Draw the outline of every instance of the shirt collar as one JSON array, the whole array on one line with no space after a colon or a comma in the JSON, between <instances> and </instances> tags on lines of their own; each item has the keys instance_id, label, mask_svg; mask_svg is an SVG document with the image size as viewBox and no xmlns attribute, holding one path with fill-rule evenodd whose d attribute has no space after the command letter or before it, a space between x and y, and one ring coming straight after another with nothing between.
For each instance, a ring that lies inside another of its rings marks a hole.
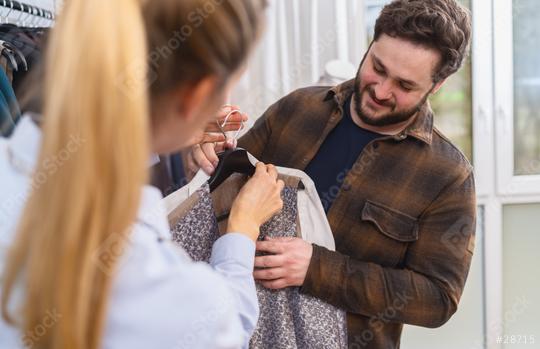
<instances>
[{"instance_id":1,"label":"shirt collar","mask_svg":"<svg viewBox=\"0 0 540 349\"><path fill-rule=\"evenodd\" d=\"M19 171L29 174L32 172L36 164L39 152L39 147L41 143L41 131L37 125L34 122L29 114L25 114L20 120L8 141L8 152L13 166Z\"/></svg>"},{"instance_id":2,"label":"shirt collar","mask_svg":"<svg viewBox=\"0 0 540 349\"><path fill-rule=\"evenodd\" d=\"M427 144L430 145L432 141L432 135L434 126L433 123L433 113L429 101L427 101L420 109L416 118L411 125L408 126L402 133L402 134L411 136L422 141ZM341 109L346 99L352 95L354 90L354 79L352 79L329 89L324 99L325 101L333 98Z\"/></svg>"}]
</instances>

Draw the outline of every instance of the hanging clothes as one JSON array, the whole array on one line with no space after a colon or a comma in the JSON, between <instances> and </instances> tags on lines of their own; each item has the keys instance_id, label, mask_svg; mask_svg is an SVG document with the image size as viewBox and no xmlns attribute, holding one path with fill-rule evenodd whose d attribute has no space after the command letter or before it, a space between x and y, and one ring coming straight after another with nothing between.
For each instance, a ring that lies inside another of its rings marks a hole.
<instances>
[{"instance_id":1,"label":"hanging clothes","mask_svg":"<svg viewBox=\"0 0 540 349\"><path fill-rule=\"evenodd\" d=\"M163 196L167 196L182 187L186 184L186 178L181 153L173 153L173 154L156 156L156 160L151 168L151 178L150 183L161 190Z\"/></svg>"},{"instance_id":2,"label":"hanging clothes","mask_svg":"<svg viewBox=\"0 0 540 349\"><path fill-rule=\"evenodd\" d=\"M6 73L12 76L11 84L16 95L19 99L24 93L24 81L31 71L43 61L43 48L45 44L47 36L50 30L49 28L37 28L21 27L11 24L2 24L0 27L0 40L8 43L16 50L21 53L24 58L24 63L18 59L19 69L13 69L13 66L7 68L12 70Z\"/></svg>"},{"instance_id":3,"label":"hanging clothes","mask_svg":"<svg viewBox=\"0 0 540 349\"><path fill-rule=\"evenodd\" d=\"M323 207L314 183L310 177L304 172L296 169L281 167L275 167L281 179L294 182L301 181L303 189L298 191L297 200L299 223L300 227L298 236L307 241L326 248L335 252L335 244L333 235ZM175 192L164 198L164 202L171 226L183 215L186 200L194 194L211 178L200 169L190 182ZM237 192L225 199L231 204ZM251 162L255 164L259 161L248 153Z\"/></svg>"},{"instance_id":4,"label":"hanging clothes","mask_svg":"<svg viewBox=\"0 0 540 349\"><path fill-rule=\"evenodd\" d=\"M257 284L257 289L260 311L260 317L250 343L250 348L347 348L346 313L316 298L300 293L298 287L291 287L280 290L271 290ZM191 183L164 199L174 240L196 261L208 261L213 242L226 230L228 216L232 203L247 179L242 175L236 174L230 177L212 193L206 181L207 177L200 171ZM321 204L312 181L301 171L277 167L279 178L285 181L285 187L282 194L284 205L281 212L261 226L260 240L266 237L300 237L307 241L322 244L331 249L335 248L333 238Z\"/></svg>"},{"instance_id":5,"label":"hanging clothes","mask_svg":"<svg viewBox=\"0 0 540 349\"><path fill-rule=\"evenodd\" d=\"M16 123L19 119L21 115L21 112L14 92L10 82L4 70L0 69L0 131L1 135L5 137L9 136L12 132L14 128Z\"/></svg>"},{"instance_id":6,"label":"hanging clothes","mask_svg":"<svg viewBox=\"0 0 540 349\"><path fill-rule=\"evenodd\" d=\"M0 135L6 137L10 136L15 126L21 117L21 109L18 101L27 91L24 90L31 85L24 84L25 79L29 76L31 71L39 66L42 61L42 49L49 28L31 28L21 27L11 24L1 24L0 29L0 121ZM41 112L41 110L32 110L35 112ZM33 84L39 81L32 81Z\"/></svg>"}]
</instances>

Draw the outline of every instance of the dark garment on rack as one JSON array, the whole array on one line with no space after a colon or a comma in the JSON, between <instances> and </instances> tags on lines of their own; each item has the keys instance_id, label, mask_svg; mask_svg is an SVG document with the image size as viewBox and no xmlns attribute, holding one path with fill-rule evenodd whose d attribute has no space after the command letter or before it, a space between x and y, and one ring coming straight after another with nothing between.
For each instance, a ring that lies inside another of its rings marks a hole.
<instances>
[{"instance_id":1,"label":"dark garment on rack","mask_svg":"<svg viewBox=\"0 0 540 349\"><path fill-rule=\"evenodd\" d=\"M258 323L250 343L250 348L302 348L328 348L347 348L346 320L344 312L317 298L300 293L299 287L291 287L280 290L269 290L257 283L257 292L259 301L260 315ZM226 217L234 196L245 181L241 176L234 175L225 182L211 194L207 183L184 202L173 214L174 218L170 220L174 240L196 261L209 261L212 245L226 227L226 221L221 218ZM284 206L281 212L261 227L261 240L266 236L277 237L299 236L298 231L297 183L294 187L287 183L282 195Z\"/></svg>"},{"instance_id":2,"label":"dark garment on rack","mask_svg":"<svg viewBox=\"0 0 540 349\"><path fill-rule=\"evenodd\" d=\"M171 155L159 156L160 161L151 168L151 184L160 189L164 197L174 192L187 184L182 158L179 152Z\"/></svg>"},{"instance_id":3,"label":"dark garment on rack","mask_svg":"<svg viewBox=\"0 0 540 349\"><path fill-rule=\"evenodd\" d=\"M12 132L21 114L17 100L8 78L5 73L1 68L0 70L0 132L3 137L9 136Z\"/></svg>"},{"instance_id":4,"label":"dark garment on rack","mask_svg":"<svg viewBox=\"0 0 540 349\"><path fill-rule=\"evenodd\" d=\"M28 70L20 69L16 71L13 71L13 76L12 85L16 95L20 99L24 92L24 81L31 71L41 63L43 59L43 48L50 28L33 28L21 27L11 24L2 24L0 27L0 40L8 42L15 48L21 52L27 62Z\"/></svg>"}]
</instances>

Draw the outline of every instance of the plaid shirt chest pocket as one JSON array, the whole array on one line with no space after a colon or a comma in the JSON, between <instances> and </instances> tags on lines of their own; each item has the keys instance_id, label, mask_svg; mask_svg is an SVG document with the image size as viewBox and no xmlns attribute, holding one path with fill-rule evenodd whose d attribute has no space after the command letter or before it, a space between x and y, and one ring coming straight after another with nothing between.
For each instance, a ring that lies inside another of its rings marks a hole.
<instances>
[{"instance_id":1,"label":"plaid shirt chest pocket","mask_svg":"<svg viewBox=\"0 0 540 349\"><path fill-rule=\"evenodd\" d=\"M406 251L409 244L418 240L418 223L417 219L397 210L373 201L367 200L363 208L360 213L360 223L361 229L356 246L361 251L358 251L362 260L378 263L383 266L394 267L401 265L405 256Z\"/></svg>"}]
</instances>

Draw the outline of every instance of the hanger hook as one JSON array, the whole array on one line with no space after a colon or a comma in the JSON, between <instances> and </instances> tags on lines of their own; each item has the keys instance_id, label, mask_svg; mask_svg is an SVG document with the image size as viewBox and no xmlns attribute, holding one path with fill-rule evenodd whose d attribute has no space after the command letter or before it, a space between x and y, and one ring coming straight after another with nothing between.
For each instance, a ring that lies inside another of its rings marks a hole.
<instances>
[{"instance_id":1,"label":"hanger hook","mask_svg":"<svg viewBox=\"0 0 540 349\"><path fill-rule=\"evenodd\" d=\"M20 3L21 8L20 10L20 14L18 18L17 19L16 24L19 25L20 25L22 17L25 13L24 11L25 7L26 6L22 3Z\"/></svg>"},{"instance_id":2,"label":"hanger hook","mask_svg":"<svg viewBox=\"0 0 540 349\"><path fill-rule=\"evenodd\" d=\"M2 13L0 17L0 23L3 23L5 19L5 17L3 13L3 10ZM3 4L2 9L3 9L7 8L6 4L6 0L2 0Z\"/></svg>"},{"instance_id":3,"label":"hanger hook","mask_svg":"<svg viewBox=\"0 0 540 349\"><path fill-rule=\"evenodd\" d=\"M37 27L38 23L39 23L40 17L39 18L40 13L39 8L35 7L33 7L33 12L32 25L34 28Z\"/></svg>"},{"instance_id":4,"label":"hanger hook","mask_svg":"<svg viewBox=\"0 0 540 349\"><path fill-rule=\"evenodd\" d=\"M42 9L38 7L36 9L37 13L36 22L35 26L37 27L41 26L41 24L43 16Z\"/></svg>"},{"instance_id":5,"label":"hanger hook","mask_svg":"<svg viewBox=\"0 0 540 349\"><path fill-rule=\"evenodd\" d=\"M25 16L23 20L23 26L25 27L29 27L29 20L32 16L32 9L30 5L25 5L26 7L26 11L22 12L26 15Z\"/></svg>"},{"instance_id":6,"label":"hanger hook","mask_svg":"<svg viewBox=\"0 0 540 349\"><path fill-rule=\"evenodd\" d=\"M236 109L232 109L226 116L222 124L219 123L219 120L215 120L220 130L225 137L226 140L230 139L228 138L226 133L225 131L225 127L229 119L232 115L237 114L237 113L242 114L241 110ZM240 133L245 127L244 121L242 119L241 123L241 127L237 130L232 138L233 142L237 140ZM229 105L225 105L225 107L232 107Z\"/></svg>"},{"instance_id":7,"label":"hanger hook","mask_svg":"<svg viewBox=\"0 0 540 349\"><path fill-rule=\"evenodd\" d=\"M6 15L6 24L9 23L9 16L12 12L13 11L13 7L14 5L12 0L10 0L10 7L7 14Z\"/></svg>"},{"instance_id":8,"label":"hanger hook","mask_svg":"<svg viewBox=\"0 0 540 349\"><path fill-rule=\"evenodd\" d=\"M34 27L35 17L35 13L34 6L30 5L29 6L29 12L28 21L28 27Z\"/></svg>"}]
</instances>

